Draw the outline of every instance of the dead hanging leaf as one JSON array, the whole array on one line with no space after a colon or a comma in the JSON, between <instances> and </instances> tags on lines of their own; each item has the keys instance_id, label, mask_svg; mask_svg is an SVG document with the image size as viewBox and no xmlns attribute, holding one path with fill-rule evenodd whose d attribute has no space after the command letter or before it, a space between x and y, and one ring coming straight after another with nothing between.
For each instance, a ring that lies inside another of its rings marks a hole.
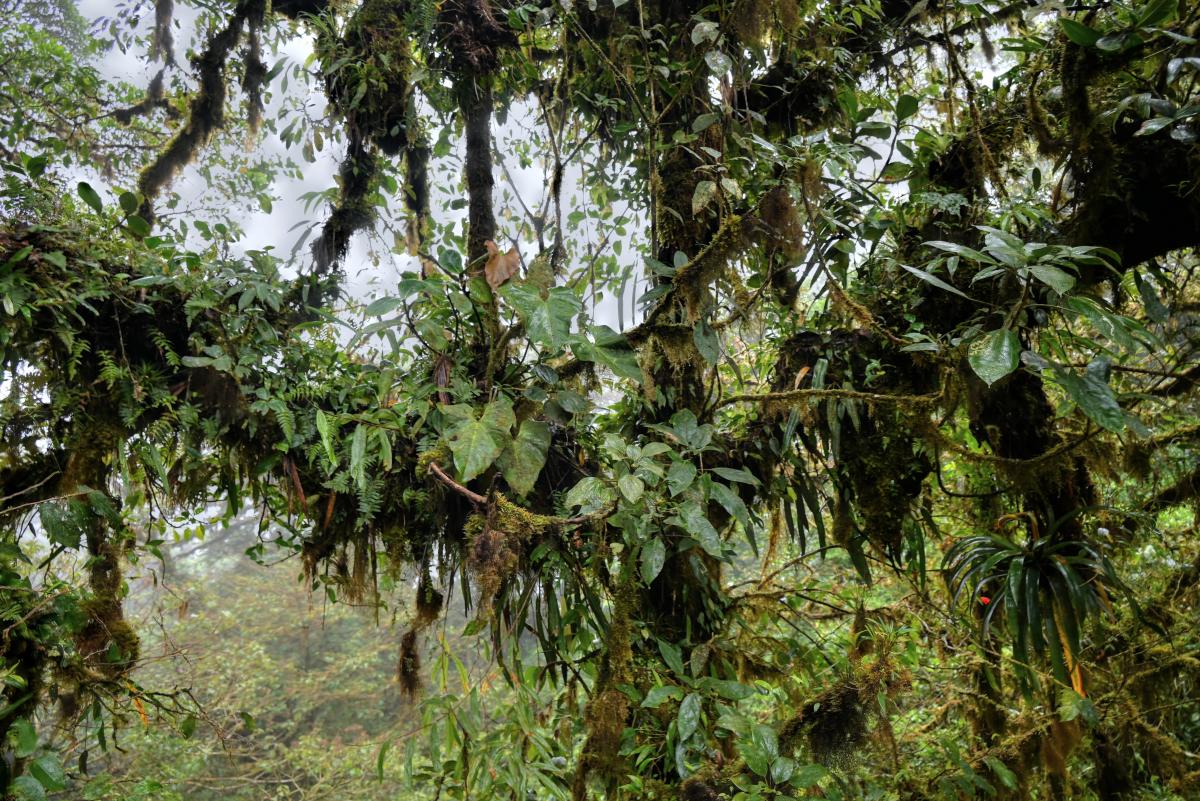
<instances>
[{"instance_id":1,"label":"dead hanging leaf","mask_svg":"<svg viewBox=\"0 0 1200 801\"><path fill-rule=\"evenodd\" d=\"M438 391L439 402L443 404L450 404L450 398L446 390L450 382L450 376L452 364L444 355L439 355L435 365L434 374L436 386L438 387Z\"/></svg>"},{"instance_id":2,"label":"dead hanging leaf","mask_svg":"<svg viewBox=\"0 0 1200 801\"><path fill-rule=\"evenodd\" d=\"M501 253L495 242L488 239L485 244L488 252L488 256L484 269L486 280L491 288L495 289L502 285L518 273L520 265L520 256L516 245L505 253Z\"/></svg>"}]
</instances>

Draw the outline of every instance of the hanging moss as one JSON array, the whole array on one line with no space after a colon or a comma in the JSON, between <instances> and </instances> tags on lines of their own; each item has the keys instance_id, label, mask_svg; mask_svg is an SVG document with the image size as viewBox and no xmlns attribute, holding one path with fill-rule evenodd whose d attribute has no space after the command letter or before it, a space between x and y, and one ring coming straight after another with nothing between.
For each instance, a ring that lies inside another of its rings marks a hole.
<instances>
[{"instance_id":1,"label":"hanging moss","mask_svg":"<svg viewBox=\"0 0 1200 801\"><path fill-rule=\"evenodd\" d=\"M248 19L255 18L261 19L265 0L240 0L226 24L210 38L205 48L194 60L199 86L188 105L187 121L175 134L164 149L139 175L137 187L144 200L138 214L151 223L154 218L153 202L165 186L193 159L215 131L222 127L224 123L226 93L225 68L230 54L240 38L241 30Z\"/></svg>"},{"instance_id":2,"label":"hanging moss","mask_svg":"<svg viewBox=\"0 0 1200 801\"><path fill-rule=\"evenodd\" d=\"M528 547L556 528L556 518L535 514L509 501L502 495L496 495L487 514L475 514L468 519L465 529L468 541L467 563L478 586L481 614L488 617L491 613L491 604L502 587L522 563Z\"/></svg>"}]
</instances>

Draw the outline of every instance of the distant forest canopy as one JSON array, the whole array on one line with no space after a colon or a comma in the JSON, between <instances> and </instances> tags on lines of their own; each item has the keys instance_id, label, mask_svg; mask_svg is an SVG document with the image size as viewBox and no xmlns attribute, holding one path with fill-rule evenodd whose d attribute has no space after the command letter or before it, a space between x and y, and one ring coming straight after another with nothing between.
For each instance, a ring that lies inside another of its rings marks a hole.
<instances>
[{"instance_id":1,"label":"distant forest canopy","mask_svg":"<svg viewBox=\"0 0 1200 801\"><path fill-rule=\"evenodd\" d=\"M1200 5L1192 0L1045 1L905 0L286 0L10 0L0 23L0 798L29 799L515 799L1186 801L1200 794L1200 282L1200 128Z\"/></svg>"}]
</instances>

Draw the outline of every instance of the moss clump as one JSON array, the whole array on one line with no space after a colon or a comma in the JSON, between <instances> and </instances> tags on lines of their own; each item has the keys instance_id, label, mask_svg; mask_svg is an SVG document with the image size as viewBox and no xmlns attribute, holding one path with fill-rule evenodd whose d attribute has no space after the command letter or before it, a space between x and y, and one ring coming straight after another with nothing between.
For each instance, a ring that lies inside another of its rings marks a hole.
<instances>
[{"instance_id":1,"label":"moss clump","mask_svg":"<svg viewBox=\"0 0 1200 801\"><path fill-rule=\"evenodd\" d=\"M814 760L828 766L841 766L847 764L869 735L871 720L879 713L877 699L881 692L890 697L909 685L910 677L906 671L896 669L884 654L873 664L855 669L834 685L813 698L801 708L800 713L786 723L780 733L781 744L786 751L794 752L801 739L806 740L811 755Z\"/></svg>"},{"instance_id":2,"label":"moss clump","mask_svg":"<svg viewBox=\"0 0 1200 801\"><path fill-rule=\"evenodd\" d=\"M406 19L409 14L408 4L391 0L366 0L350 20L344 36L326 49L323 59L327 67L327 94L352 126L391 156L400 153L408 143L408 112L411 87L408 81L408 72L411 61L410 43L411 33Z\"/></svg>"},{"instance_id":3,"label":"moss clump","mask_svg":"<svg viewBox=\"0 0 1200 801\"><path fill-rule=\"evenodd\" d=\"M421 663L416 629L409 629L402 637L400 647L397 669L397 677L403 693L409 697L415 696L421 686L420 668Z\"/></svg>"},{"instance_id":4,"label":"moss clump","mask_svg":"<svg viewBox=\"0 0 1200 801\"><path fill-rule=\"evenodd\" d=\"M490 615L491 604L509 577L513 575L521 563L528 545L538 540L556 527L556 518L532 513L513 503L502 495L496 495L486 516L475 513L467 522L465 529L468 539L468 565L477 583L481 608L489 611L480 614Z\"/></svg>"}]
</instances>

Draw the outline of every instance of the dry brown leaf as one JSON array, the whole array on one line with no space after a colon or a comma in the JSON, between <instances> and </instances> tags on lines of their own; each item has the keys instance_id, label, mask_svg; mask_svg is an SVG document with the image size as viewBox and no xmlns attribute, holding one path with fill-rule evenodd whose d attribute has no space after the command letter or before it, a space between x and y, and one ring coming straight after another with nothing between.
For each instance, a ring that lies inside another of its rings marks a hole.
<instances>
[{"instance_id":1,"label":"dry brown leaf","mask_svg":"<svg viewBox=\"0 0 1200 801\"><path fill-rule=\"evenodd\" d=\"M495 289L502 285L518 273L520 265L520 256L516 245L505 253L501 253L495 242L488 239L485 244L488 254L484 269L486 280L491 288Z\"/></svg>"}]
</instances>

